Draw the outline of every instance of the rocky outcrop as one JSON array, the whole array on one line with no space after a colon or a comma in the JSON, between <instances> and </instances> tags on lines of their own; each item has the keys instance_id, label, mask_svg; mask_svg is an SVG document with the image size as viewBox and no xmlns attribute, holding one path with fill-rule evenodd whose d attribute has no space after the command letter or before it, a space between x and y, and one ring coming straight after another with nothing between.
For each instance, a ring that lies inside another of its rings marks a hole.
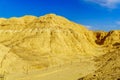
<instances>
[{"instance_id":1,"label":"rocky outcrop","mask_svg":"<svg viewBox=\"0 0 120 80\"><path fill-rule=\"evenodd\" d=\"M102 31L94 32L97 39L96 38L96 43L99 45L108 46L112 46L119 45L120 41L120 31L118 30L114 30L116 31L112 31L106 32Z\"/></svg>"}]
</instances>

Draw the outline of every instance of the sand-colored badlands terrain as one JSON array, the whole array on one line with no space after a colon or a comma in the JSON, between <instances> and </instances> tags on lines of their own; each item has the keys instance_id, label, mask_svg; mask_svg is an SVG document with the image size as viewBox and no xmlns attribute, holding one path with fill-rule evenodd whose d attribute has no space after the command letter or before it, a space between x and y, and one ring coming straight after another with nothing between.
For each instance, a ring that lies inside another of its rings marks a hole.
<instances>
[{"instance_id":1,"label":"sand-colored badlands terrain","mask_svg":"<svg viewBox=\"0 0 120 80\"><path fill-rule=\"evenodd\" d=\"M7 19L1 18L0 21L0 80L120 80L120 31L117 30L108 32L100 31L93 31L89 30L83 26L70 21L65 18L58 16L54 14L50 14L43 16L39 17L31 16L26 16L19 18L11 18Z\"/></svg>"}]
</instances>

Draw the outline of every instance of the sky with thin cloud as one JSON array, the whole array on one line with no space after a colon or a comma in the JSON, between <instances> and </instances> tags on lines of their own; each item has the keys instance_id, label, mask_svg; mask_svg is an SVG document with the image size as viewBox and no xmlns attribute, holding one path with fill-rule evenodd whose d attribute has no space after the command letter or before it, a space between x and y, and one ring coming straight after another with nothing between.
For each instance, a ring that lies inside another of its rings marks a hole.
<instances>
[{"instance_id":1,"label":"sky with thin cloud","mask_svg":"<svg viewBox=\"0 0 120 80\"><path fill-rule=\"evenodd\" d=\"M113 9L118 7L117 6L119 3L120 5L120 0L85 0L87 1L95 3L100 5L101 6Z\"/></svg>"},{"instance_id":2,"label":"sky with thin cloud","mask_svg":"<svg viewBox=\"0 0 120 80\"><path fill-rule=\"evenodd\" d=\"M76 22L76 23L84 25L90 29L95 30L103 30L107 31L115 29L120 29L120 0L0 0L0 17L10 18L11 17L20 17L25 15L29 15L40 16L50 13L55 13L55 14L63 16L67 18L72 21Z\"/></svg>"}]
</instances>

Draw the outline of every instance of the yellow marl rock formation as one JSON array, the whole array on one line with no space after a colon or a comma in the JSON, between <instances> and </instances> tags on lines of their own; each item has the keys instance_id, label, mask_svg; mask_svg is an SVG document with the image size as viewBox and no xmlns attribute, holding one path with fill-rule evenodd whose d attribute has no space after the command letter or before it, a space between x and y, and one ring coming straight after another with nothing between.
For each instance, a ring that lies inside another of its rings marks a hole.
<instances>
[{"instance_id":1,"label":"yellow marl rock formation","mask_svg":"<svg viewBox=\"0 0 120 80\"><path fill-rule=\"evenodd\" d=\"M19 18L1 19L0 30L1 31L0 36L0 43L8 48L9 48L9 52L7 54L15 55L17 57L22 61L17 65L21 66L21 63L26 63L32 69L39 69L55 65L58 65L73 61L75 60L75 61L79 60L81 56L90 56L97 55L97 49L98 45L94 42L95 37L92 31L90 31L81 25L76 24L60 16L58 16L54 14L49 14L38 18L33 16L26 16ZM13 61L11 65L13 65L17 63ZM12 71L17 71L17 70L17 68L13 68L16 69ZM27 66L22 66L25 67L29 67ZM8 72L12 72L10 71L8 70ZM3 66L7 67L4 65L3 65ZM8 66L9 68L11 67L9 66ZM17 66L12 66L15 67Z\"/></svg>"},{"instance_id":2,"label":"yellow marl rock formation","mask_svg":"<svg viewBox=\"0 0 120 80\"><path fill-rule=\"evenodd\" d=\"M43 16L39 17L31 16L26 16L18 18L13 18L7 19L1 18L0 21L0 66L1 64L0 70L0 74L3 75L7 75L21 73L28 73L32 71L40 70L55 66L69 64L82 61L87 61L88 65L88 66L92 66L90 68L91 72L93 69L92 61L94 62L92 59L106 53L104 51L108 52L110 46L119 46L120 38L120 31L112 31L108 32L98 31L96 32L89 30L83 26L70 21L65 18L58 16L54 14L50 14ZM7 78L7 80L12 80L12 78ZM24 78L23 80L28 80L30 79ZM36 79L32 78L32 80L38 80L40 79ZM17 78L13 80L21 80ZM80 72L87 75L89 72L87 74L83 72Z\"/></svg>"}]
</instances>

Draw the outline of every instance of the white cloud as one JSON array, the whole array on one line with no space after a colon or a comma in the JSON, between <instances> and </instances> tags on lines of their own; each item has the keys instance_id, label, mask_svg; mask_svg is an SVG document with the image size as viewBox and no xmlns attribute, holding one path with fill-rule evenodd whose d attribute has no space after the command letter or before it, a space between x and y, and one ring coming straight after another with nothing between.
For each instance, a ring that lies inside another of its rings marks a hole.
<instances>
[{"instance_id":1,"label":"white cloud","mask_svg":"<svg viewBox=\"0 0 120 80\"><path fill-rule=\"evenodd\" d=\"M108 8L116 8L117 6L120 2L120 0L84 0L87 1L94 2L95 3Z\"/></svg>"}]
</instances>

